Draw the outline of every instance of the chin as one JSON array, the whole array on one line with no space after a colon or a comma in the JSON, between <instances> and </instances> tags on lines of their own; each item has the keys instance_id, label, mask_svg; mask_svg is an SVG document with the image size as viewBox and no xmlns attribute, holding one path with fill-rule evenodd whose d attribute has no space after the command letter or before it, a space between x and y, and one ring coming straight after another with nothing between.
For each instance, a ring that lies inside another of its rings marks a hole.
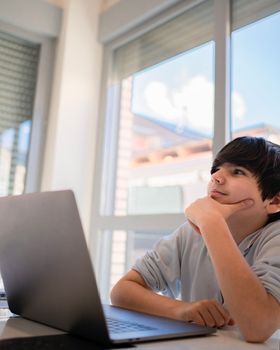
<instances>
[{"instance_id":1,"label":"chin","mask_svg":"<svg viewBox=\"0 0 280 350\"><path fill-rule=\"evenodd\" d=\"M240 201L241 200L233 200L228 198L224 198L212 196L210 197L221 204L234 204Z\"/></svg>"},{"instance_id":2,"label":"chin","mask_svg":"<svg viewBox=\"0 0 280 350\"><path fill-rule=\"evenodd\" d=\"M229 200L217 195L209 194L208 196L218 202L222 204L230 204L229 201Z\"/></svg>"}]
</instances>

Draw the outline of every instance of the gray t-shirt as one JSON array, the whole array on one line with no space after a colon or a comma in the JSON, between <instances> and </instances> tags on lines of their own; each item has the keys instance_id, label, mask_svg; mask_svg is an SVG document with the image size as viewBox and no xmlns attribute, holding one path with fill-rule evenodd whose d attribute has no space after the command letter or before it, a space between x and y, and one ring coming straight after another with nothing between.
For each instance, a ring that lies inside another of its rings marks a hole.
<instances>
[{"instance_id":1,"label":"gray t-shirt","mask_svg":"<svg viewBox=\"0 0 280 350\"><path fill-rule=\"evenodd\" d=\"M174 298L180 298L189 302L205 299L217 299L221 304L223 300L212 263L201 235L197 234L187 221L172 234L163 238L156 243L153 250L147 252L143 257L138 259L132 268L140 273L149 287L155 291ZM246 237L239 245L239 249L268 292L271 293L280 303L280 220L267 225Z\"/></svg>"}]
</instances>

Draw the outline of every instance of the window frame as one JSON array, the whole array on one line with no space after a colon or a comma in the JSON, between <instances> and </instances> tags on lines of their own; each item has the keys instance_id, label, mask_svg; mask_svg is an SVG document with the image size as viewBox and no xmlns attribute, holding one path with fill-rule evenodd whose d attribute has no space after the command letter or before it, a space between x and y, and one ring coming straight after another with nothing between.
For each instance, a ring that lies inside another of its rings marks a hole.
<instances>
[{"instance_id":1,"label":"window frame","mask_svg":"<svg viewBox=\"0 0 280 350\"><path fill-rule=\"evenodd\" d=\"M24 193L40 191L41 185L41 177L43 164L45 140L46 140L47 126L47 121L49 110L54 63L55 43L55 39L49 37L41 36L0 21L0 30L4 31L17 37L40 45L40 50L37 74L36 87L33 104L33 111L31 133L29 149L26 170Z\"/></svg>"},{"instance_id":2,"label":"window frame","mask_svg":"<svg viewBox=\"0 0 280 350\"><path fill-rule=\"evenodd\" d=\"M172 231L186 220L184 214L129 215L125 216L116 216L108 214L111 208L107 208L101 203L105 215L100 215L99 211L101 198L106 197L106 203L114 203L114 181L116 170L118 131L119 110L108 108L107 103L108 84L107 80L112 70L112 62L113 50L168 20L202 2L203 1L181 1L153 18L146 21L132 30L106 44L104 48L104 58L101 89L100 117L98 128L99 132L96 144L96 163L93 190L93 204L91 230L89 243L90 253L94 264L101 295L108 297L109 289L110 255L111 241L110 232L117 230L141 230L145 231L152 230ZM230 0L214 0L214 34L215 50L214 64L215 68L214 125L213 154L228 141L230 133L229 129L230 125L229 121L230 81L229 77L230 55ZM110 142L115 147L106 147L115 152L109 152L104 149L104 135L110 131ZM117 107L120 94L120 84L110 91ZM105 176L106 188L105 197L101 186L102 175ZM111 126L106 130L106 123L107 117L106 113L110 113ZM106 234L98 234L103 230ZM106 158L106 164L102 161Z\"/></svg>"},{"instance_id":3,"label":"window frame","mask_svg":"<svg viewBox=\"0 0 280 350\"><path fill-rule=\"evenodd\" d=\"M47 135L48 118L51 95L52 81L53 77L54 65L56 42L55 38L38 35L4 22L0 20L0 30L17 37L40 45L39 60L37 70L37 76L35 92L33 103L33 110L31 131L28 155L26 167L26 171L24 189L24 193L33 192L41 191L41 185L43 166L45 147L45 143ZM2 282L1 275L0 277L0 288Z\"/></svg>"}]
</instances>

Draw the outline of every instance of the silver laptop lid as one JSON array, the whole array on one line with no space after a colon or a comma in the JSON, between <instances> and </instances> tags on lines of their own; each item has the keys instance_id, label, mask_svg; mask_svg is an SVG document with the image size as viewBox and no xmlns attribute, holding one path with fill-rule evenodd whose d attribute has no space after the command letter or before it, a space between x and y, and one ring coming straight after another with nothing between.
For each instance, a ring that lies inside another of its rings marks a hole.
<instances>
[{"instance_id":1,"label":"silver laptop lid","mask_svg":"<svg viewBox=\"0 0 280 350\"><path fill-rule=\"evenodd\" d=\"M72 190L27 194L0 198L0 268L10 309L14 313L33 320L76 334L87 337L91 334L94 339L103 343L110 342L94 276L75 199Z\"/></svg>"}]
</instances>

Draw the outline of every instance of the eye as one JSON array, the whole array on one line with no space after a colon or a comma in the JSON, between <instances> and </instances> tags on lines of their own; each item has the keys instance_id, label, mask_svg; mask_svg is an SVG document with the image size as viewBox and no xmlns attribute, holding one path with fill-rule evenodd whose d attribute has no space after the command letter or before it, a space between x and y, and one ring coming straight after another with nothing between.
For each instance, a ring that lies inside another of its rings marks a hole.
<instances>
[{"instance_id":1,"label":"eye","mask_svg":"<svg viewBox=\"0 0 280 350\"><path fill-rule=\"evenodd\" d=\"M233 173L236 175L246 175L245 171L241 168L234 168Z\"/></svg>"}]
</instances>

